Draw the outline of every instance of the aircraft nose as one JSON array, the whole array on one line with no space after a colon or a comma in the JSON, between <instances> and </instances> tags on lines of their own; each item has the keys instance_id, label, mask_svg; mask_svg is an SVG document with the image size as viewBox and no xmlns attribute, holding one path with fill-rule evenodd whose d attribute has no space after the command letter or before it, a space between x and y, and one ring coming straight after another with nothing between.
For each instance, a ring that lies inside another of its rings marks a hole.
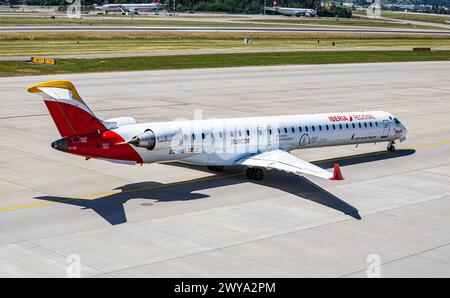
<instances>
[{"instance_id":1,"label":"aircraft nose","mask_svg":"<svg viewBox=\"0 0 450 298\"><path fill-rule=\"evenodd\" d=\"M54 149L64 152L67 152L68 150L68 142L66 138L64 138L53 142L51 145Z\"/></svg>"}]
</instances>

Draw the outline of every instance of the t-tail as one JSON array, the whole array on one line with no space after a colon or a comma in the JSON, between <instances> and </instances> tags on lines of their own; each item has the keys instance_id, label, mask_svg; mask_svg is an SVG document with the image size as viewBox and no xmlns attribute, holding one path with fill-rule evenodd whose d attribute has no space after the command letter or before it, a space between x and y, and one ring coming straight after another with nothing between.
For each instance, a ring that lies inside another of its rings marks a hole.
<instances>
[{"instance_id":1,"label":"t-tail","mask_svg":"<svg viewBox=\"0 0 450 298\"><path fill-rule=\"evenodd\" d=\"M137 153L114 129L120 126L133 124L137 123L132 117L123 117L111 119L103 121L96 116L83 100L72 83L68 81L60 80L62 81L50 81L34 85L28 88L28 92L42 95L46 106L62 138L52 143L53 148L61 151L83 156L89 158L103 158L111 161L136 163L137 162L142 163L142 159Z\"/></svg>"},{"instance_id":2,"label":"t-tail","mask_svg":"<svg viewBox=\"0 0 450 298\"><path fill-rule=\"evenodd\" d=\"M46 106L59 132L62 137L67 137L83 135L97 131L103 131L107 129L105 125L90 109L82 99L74 86L70 81L50 81L34 85L28 88L28 92L33 93L38 93L42 95Z\"/></svg>"}]
</instances>

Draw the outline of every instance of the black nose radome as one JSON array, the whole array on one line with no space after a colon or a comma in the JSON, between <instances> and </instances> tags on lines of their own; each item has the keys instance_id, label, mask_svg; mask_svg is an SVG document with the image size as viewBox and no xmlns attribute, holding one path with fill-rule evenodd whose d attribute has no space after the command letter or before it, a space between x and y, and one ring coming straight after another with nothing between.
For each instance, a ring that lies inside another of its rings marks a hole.
<instances>
[{"instance_id":1,"label":"black nose radome","mask_svg":"<svg viewBox=\"0 0 450 298\"><path fill-rule=\"evenodd\" d=\"M56 141L51 144L52 148L53 148L60 151L67 152L68 148L68 143L66 138L64 138Z\"/></svg>"}]
</instances>

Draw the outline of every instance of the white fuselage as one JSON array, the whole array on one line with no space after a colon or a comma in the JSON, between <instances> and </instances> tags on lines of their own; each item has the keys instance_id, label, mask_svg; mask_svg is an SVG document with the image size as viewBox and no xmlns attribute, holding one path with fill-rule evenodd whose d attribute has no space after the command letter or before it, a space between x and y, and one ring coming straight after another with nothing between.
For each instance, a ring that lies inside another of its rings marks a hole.
<instances>
[{"instance_id":1,"label":"white fuselage","mask_svg":"<svg viewBox=\"0 0 450 298\"><path fill-rule=\"evenodd\" d=\"M236 161L250 154L265 152L278 149L289 151L296 149L367 143L387 142L399 139L403 141L406 136L406 129L391 113L380 111L357 112L279 116L181 121L136 124L124 125L113 130L125 140L129 140L144 133L154 135L155 143L152 149L135 146L135 149L145 163L175 161L197 164L210 165L232 165Z\"/></svg>"},{"instance_id":2,"label":"white fuselage","mask_svg":"<svg viewBox=\"0 0 450 298\"><path fill-rule=\"evenodd\" d=\"M314 16L316 15L316 11L314 9L302 8L292 8L275 6L269 9L270 10L271 10L279 13L283 15L296 16L304 15L307 16Z\"/></svg>"},{"instance_id":3,"label":"white fuselage","mask_svg":"<svg viewBox=\"0 0 450 298\"><path fill-rule=\"evenodd\" d=\"M147 4L106 4L95 8L99 10L106 12L124 12L128 11L132 12L143 11L155 10L159 9L163 7L163 5L159 3L151 3Z\"/></svg>"}]
</instances>

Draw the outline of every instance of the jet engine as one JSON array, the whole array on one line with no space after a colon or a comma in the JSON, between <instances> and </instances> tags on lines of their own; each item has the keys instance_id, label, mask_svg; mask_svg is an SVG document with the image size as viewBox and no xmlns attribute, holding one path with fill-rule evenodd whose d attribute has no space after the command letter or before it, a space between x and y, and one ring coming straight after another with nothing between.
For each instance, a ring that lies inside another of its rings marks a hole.
<instances>
[{"instance_id":1,"label":"jet engine","mask_svg":"<svg viewBox=\"0 0 450 298\"><path fill-rule=\"evenodd\" d=\"M128 143L138 147L148 148L146 149L150 150L159 150L172 148L177 147L181 144L182 140L182 135L180 129L166 130L150 129L146 129L143 133L139 134L131 139Z\"/></svg>"}]
</instances>

